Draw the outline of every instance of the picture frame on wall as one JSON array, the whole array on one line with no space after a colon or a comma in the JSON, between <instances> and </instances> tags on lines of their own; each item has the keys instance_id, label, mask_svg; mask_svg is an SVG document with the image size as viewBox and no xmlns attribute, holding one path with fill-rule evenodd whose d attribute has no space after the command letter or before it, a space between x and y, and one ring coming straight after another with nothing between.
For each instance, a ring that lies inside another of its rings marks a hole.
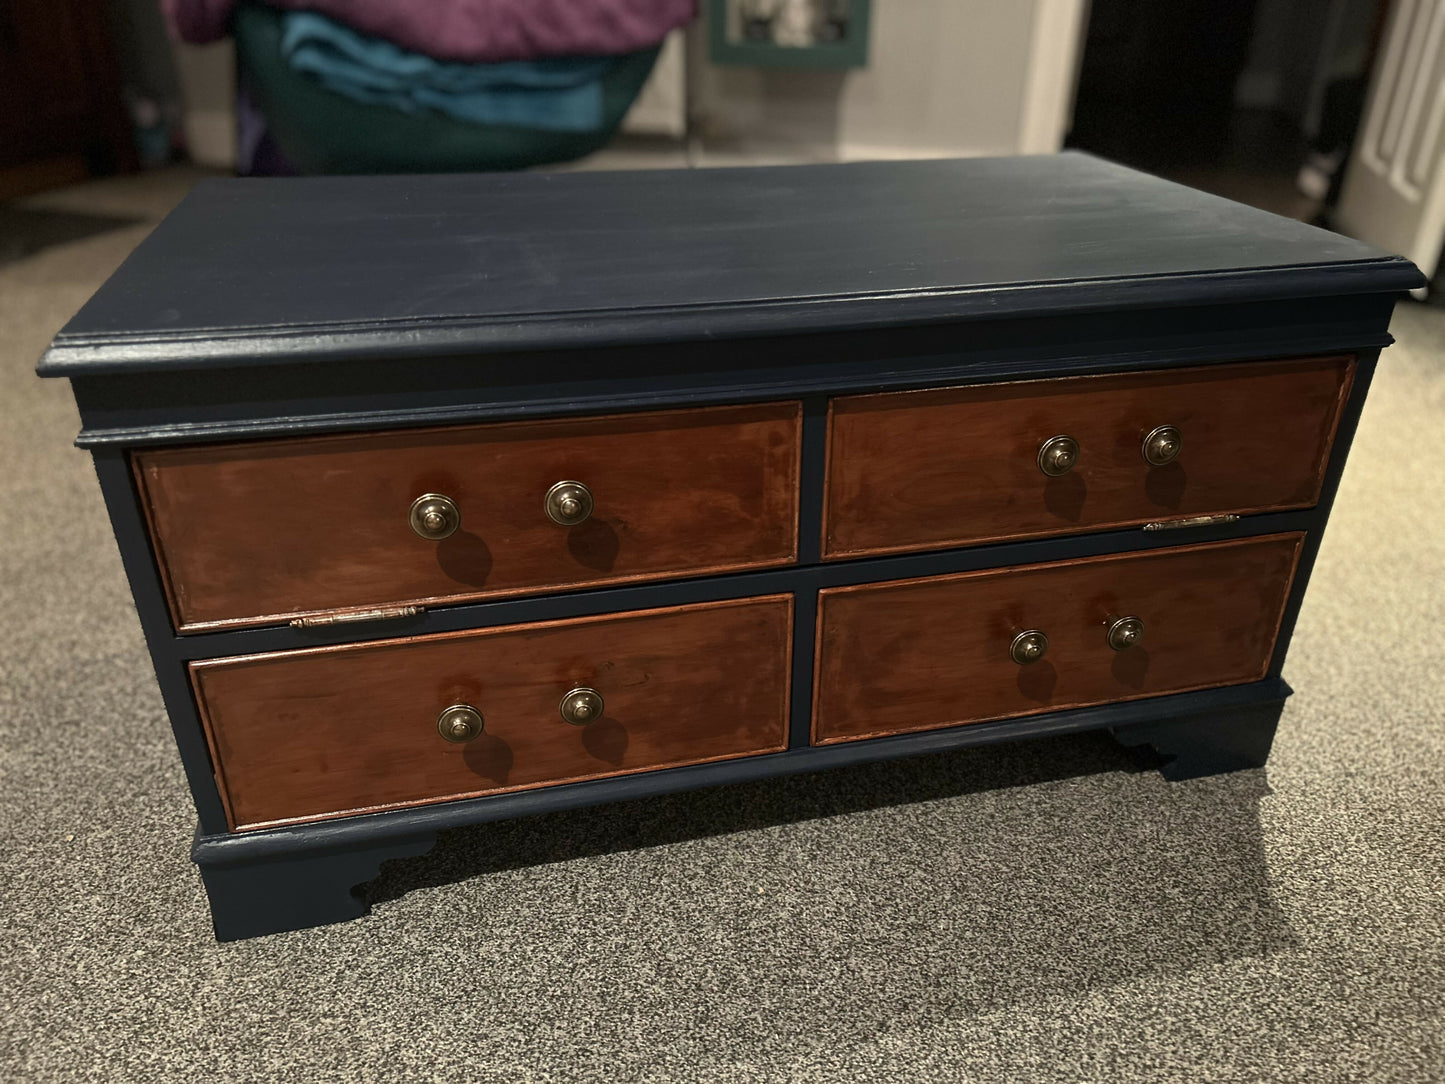
<instances>
[{"instance_id":1,"label":"picture frame on wall","mask_svg":"<svg viewBox=\"0 0 1445 1084\"><path fill-rule=\"evenodd\" d=\"M713 63L742 66L833 69L866 67L871 0L710 0L708 12L710 57Z\"/></svg>"}]
</instances>

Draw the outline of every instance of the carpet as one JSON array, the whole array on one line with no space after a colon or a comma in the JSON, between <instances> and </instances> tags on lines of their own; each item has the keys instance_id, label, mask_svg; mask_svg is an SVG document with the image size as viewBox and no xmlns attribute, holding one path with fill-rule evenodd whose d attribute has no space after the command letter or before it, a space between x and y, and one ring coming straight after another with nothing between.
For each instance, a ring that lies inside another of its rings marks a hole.
<instances>
[{"instance_id":1,"label":"carpet","mask_svg":"<svg viewBox=\"0 0 1445 1084\"><path fill-rule=\"evenodd\" d=\"M0 607L0 1078L21 1081L565 1081L1328 1082L1445 1081L1445 504L1439 436L1445 423L1445 310L1403 302L1366 410L1284 674L1295 686L1267 769L1173 785L1102 735L1075 735L578 811L449 833L428 857L390 864L370 890L374 914L351 924L217 945L188 848L195 821L88 456L70 446L79 423L65 384L35 379L31 368L49 339L197 176L171 170L86 184L24 202L28 209L142 221L45 248L0 267Z\"/></svg>"}]
</instances>

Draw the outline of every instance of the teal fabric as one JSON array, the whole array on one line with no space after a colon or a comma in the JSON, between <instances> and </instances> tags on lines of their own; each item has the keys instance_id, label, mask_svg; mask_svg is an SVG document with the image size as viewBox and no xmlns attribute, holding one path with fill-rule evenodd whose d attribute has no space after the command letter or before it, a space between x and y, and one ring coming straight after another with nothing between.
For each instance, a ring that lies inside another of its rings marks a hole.
<instances>
[{"instance_id":1,"label":"teal fabric","mask_svg":"<svg viewBox=\"0 0 1445 1084\"><path fill-rule=\"evenodd\" d=\"M315 12L297 11L282 15L281 51L289 67L317 78L325 87L354 100L413 113L428 109L471 123L568 132L596 132L603 124L602 78L613 60L605 57L565 57L486 64L443 62L360 33Z\"/></svg>"},{"instance_id":2,"label":"teal fabric","mask_svg":"<svg viewBox=\"0 0 1445 1084\"><path fill-rule=\"evenodd\" d=\"M602 78L603 124L596 132L569 132L463 122L431 110L408 114L385 106L365 104L332 91L288 65L281 52L282 13L258 3L241 1L235 11L233 23L239 72L282 152L301 172L310 174L440 172L518 169L579 158L604 146L652 71L658 48L618 56Z\"/></svg>"}]
</instances>

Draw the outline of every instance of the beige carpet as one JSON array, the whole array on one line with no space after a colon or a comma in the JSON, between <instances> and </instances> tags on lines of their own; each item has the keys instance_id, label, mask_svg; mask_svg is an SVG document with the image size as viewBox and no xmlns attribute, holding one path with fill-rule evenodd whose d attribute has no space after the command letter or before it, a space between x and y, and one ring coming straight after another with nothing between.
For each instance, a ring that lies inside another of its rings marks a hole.
<instances>
[{"instance_id":1,"label":"beige carpet","mask_svg":"<svg viewBox=\"0 0 1445 1084\"><path fill-rule=\"evenodd\" d=\"M346 925L220 946L212 940L200 881L188 861L189 803L87 456L69 447L78 423L65 385L35 379L30 369L49 338L146 231L132 225L0 264L0 615L0 1079L22 1081L1093 1081L1388 1082L1445 1081L1445 473L1445 310L1404 303L1356 444L1285 673L1296 686L1269 769L1170 786L1101 736L1076 736L528 820L449 835L432 857L387 867L372 917ZM27 205L153 220L195 177L177 172L84 185Z\"/></svg>"}]
</instances>

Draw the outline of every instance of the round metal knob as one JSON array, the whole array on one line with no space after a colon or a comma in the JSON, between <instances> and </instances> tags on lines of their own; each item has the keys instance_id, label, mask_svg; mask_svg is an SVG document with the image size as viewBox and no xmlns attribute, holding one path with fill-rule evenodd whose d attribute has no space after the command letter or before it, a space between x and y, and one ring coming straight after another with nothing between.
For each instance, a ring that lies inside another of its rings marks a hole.
<instances>
[{"instance_id":1,"label":"round metal knob","mask_svg":"<svg viewBox=\"0 0 1445 1084\"><path fill-rule=\"evenodd\" d=\"M465 743L477 738L484 730L484 718L479 711L467 704L455 704L443 710L437 720L437 728L441 737L451 743Z\"/></svg>"},{"instance_id":2,"label":"round metal knob","mask_svg":"<svg viewBox=\"0 0 1445 1084\"><path fill-rule=\"evenodd\" d=\"M1027 630L1018 633L1012 640L1009 653L1012 660L1019 665L1028 665L1044 657L1048 644L1048 637L1040 630Z\"/></svg>"},{"instance_id":3,"label":"round metal knob","mask_svg":"<svg viewBox=\"0 0 1445 1084\"><path fill-rule=\"evenodd\" d=\"M547 516L554 522L562 526L574 526L583 522L591 515L594 506L593 495L586 485L580 482L568 480L555 483L547 492L544 505Z\"/></svg>"},{"instance_id":4,"label":"round metal knob","mask_svg":"<svg viewBox=\"0 0 1445 1084\"><path fill-rule=\"evenodd\" d=\"M1080 449L1079 443L1072 437L1065 435L1057 435L1045 441L1040 447L1037 459L1038 465L1043 474L1049 477L1057 477L1068 473L1075 466Z\"/></svg>"},{"instance_id":5,"label":"round metal knob","mask_svg":"<svg viewBox=\"0 0 1445 1084\"><path fill-rule=\"evenodd\" d=\"M408 521L416 534L425 539L439 541L450 536L459 528L461 520L459 509L449 497L434 493L428 493L416 498L411 507Z\"/></svg>"},{"instance_id":6,"label":"round metal knob","mask_svg":"<svg viewBox=\"0 0 1445 1084\"><path fill-rule=\"evenodd\" d=\"M1182 433L1173 425L1162 425L1153 429L1144 437L1141 450L1144 459L1150 466L1157 467L1164 466L1174 461L1182 450Z\"/></svg>"},{"instance_id":7,"label":"round metal knob","mask_svg":"<svg viewBox=\"0 0 1445 1084\"><path fill-rule=\"evenodd\" d=\"M560 704L560 713L563 721L576 726L584 726L601 717L604 711L604 702L600 693L593 689L585 687L577 687L565 694Z\"/></svg>"},{"instance_id":8,"label":"round metal knob","mask_svg":"<svg viewBox=\"0 0 1445 1084\"><path fill-rule=\"evenodd\" d=\"M1111 618L1107 631L1108 646L1115 651L1123 651L1135 645L1142 639L1144 628L1142 620L1134 616Z\"/></svg>"}]
</instances>

